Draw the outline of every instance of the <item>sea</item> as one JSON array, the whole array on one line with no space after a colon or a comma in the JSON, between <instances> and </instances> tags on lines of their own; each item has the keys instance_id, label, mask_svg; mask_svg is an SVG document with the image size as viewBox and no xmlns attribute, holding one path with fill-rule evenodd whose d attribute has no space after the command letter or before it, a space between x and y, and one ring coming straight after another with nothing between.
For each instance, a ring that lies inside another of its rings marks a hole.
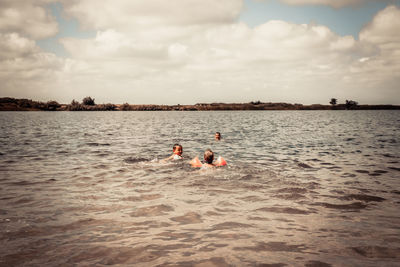
<instances>
[{"instance_id":1,"label":"sea","mask_svg":"<svg viewBox=\"0 0 400 267\"><path fill-rule=\"evenodd\" d=\"M122 111L106 112L0 112L0 266L289 266L400 266L400 111L330 110L326 111ZM221 156L229 163L224 167L204 169L192 168L188 162L196 156L202 159L205 149L211 149L216 157ZM161 161L171 155L174 143L182 144L184 159L168 162ZM221 132L222 141L214 141L215 131Z\"/></svg>"}]
</instances>

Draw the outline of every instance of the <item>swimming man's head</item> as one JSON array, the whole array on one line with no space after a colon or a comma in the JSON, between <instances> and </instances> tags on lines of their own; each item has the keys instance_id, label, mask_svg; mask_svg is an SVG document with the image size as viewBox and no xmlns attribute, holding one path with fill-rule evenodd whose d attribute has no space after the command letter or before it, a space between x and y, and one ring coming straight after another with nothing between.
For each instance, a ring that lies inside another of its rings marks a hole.
<instances>
[{"instance_id":1,"label":"swimming man's head","mask_svg":"<svg viewBox=\"0 0 400 267\"><path fill-rule=\"evenodd\" d=\"M220 132L216 132L215 135L215 140L220 140L221 139L221 135Z\"/></svg>"},{"instance_id":2,"label":"swimming man's head","mask_svg":"<svg viewBox=\"0 0 400 267\"><path fill-rule=\"evenodd\" d=\"M207 162L205 163L212 164L214 157L214 153L210 150L212 149L207 149L204 153L204 160Z\"/></svg>"}]
</instances>

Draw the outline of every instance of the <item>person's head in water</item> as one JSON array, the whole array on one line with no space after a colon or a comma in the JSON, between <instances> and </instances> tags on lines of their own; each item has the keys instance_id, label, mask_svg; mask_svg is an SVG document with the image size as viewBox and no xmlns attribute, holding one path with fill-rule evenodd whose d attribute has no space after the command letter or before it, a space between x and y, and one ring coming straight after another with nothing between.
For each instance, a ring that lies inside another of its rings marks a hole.
<instances>
[{"instance_id":1,"label":"person's head in water","mask_svg":"<svg viewBox=\"0 0 400 267\"><path fill-rule=\"evenodd\" d=\"M176 143L176 144L173 145L173 154L166 158L160 161L162 162L166 162L172 160L178 160L183 159L182 155L183 151L183 149L182 145Z\"/></svg>"},{"instance_id":2,"label":"person's head in water","mask_svg":"<svg viewBox=\"0 0 400 267\"><path fill-rule=\"evenodd\" d=\"M178 144L174 144L173 149L173 154L180 156L182 156L183 150L183 149L182 145Z\"/></svg>"},{"instance_id":3,"label":"person's head in water","mask_svg":"<svg viewBox=\"0 0 400 267\"><path fill-rule=\"evenodd\" d=\"M215 140L219 140L217 141L221 140L221 136L220 132L216 132L215 135Z\"/></svg>"},{"instance_id":4,"label":"person's head in water","mask_svg":"<svg viewBox=\"0 0 400 267\"><path fill-rule=\"evenodd\" d=\"M213 162L214 157L214 153L210 150L212 149L207 149L204 153L204 159L207 164L212 164Z\"/></svg>"}]
</instances>

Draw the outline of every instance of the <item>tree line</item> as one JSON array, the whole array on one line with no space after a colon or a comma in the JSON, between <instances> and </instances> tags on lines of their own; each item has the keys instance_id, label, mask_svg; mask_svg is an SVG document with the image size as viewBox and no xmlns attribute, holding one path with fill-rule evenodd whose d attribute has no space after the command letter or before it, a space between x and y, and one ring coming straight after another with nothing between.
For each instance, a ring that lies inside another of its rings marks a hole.
<instances>
[{"instance_id":1,"label":"tree line","mask_svg":"<svg viewBox=\"0 0 400 267\"><path fill-rule=\"evenodd\" d=\"M53 100L45 102L35 101L28 99L17 99L8 97L0 98L0 111L33 111L37 110L48 111L132 111L196 111L219 110L355 110L378 109L400 109L400 105L359 105L357 101L351 100L347 100L342 104L338 104L337 98L331 98L329 104L331 105L325 105L317 104L307 105L299 104L262 102L258 100L245 103L198 103L194 105L152 105L148 104L142 105L132 105L128 103L120 104L96 104L94 98L87 96L80 102L74 99L70 104L61 104Z\"/></svg>"},{"instance_id":2,"label":"tree line","mask_svg":"<svg viewBox=\"0 0 400 267\"><path fill-rule=\"evenodd\" d=\"M108 103L109 104L96 104L94 98L88 97L83 98L81 103L74 99L70 104L63 105L53 100L45 102L38 101L34 101L30 99L18 99L7 97L3 97L5 98L0 98L0 110L30 111L40 110L43 111L58 111L62 110L73 111L110 111L117 110L117 105Z\"/></svg>"},{"instance_id":3,"label":"tree line","mask_svg":"<svg viewBox=\"0 0 400 267\"><path fill-rule=\"evenodd\" d=\"M358 103L357 101L349 100L345 100L345 104L344 105L346 109L357 109ZM330 102L329 102L334 108L337 104L337 99L335 98L331 98Z\"/></svg>"},{"instance_id":4,"label":"tree line","mask_svg":"<svg viewBox=\"0 0 400 267\"><path fill-rule=\"evenodd\" d=\"M105 104L95 104L95 99L89 96L84 98L83 98L81 103L80 103L74 99L70 104L66 106L66 110L71 111L113 111L117 109L117 105L109 103Z\"/></svg>"}]
</instances>

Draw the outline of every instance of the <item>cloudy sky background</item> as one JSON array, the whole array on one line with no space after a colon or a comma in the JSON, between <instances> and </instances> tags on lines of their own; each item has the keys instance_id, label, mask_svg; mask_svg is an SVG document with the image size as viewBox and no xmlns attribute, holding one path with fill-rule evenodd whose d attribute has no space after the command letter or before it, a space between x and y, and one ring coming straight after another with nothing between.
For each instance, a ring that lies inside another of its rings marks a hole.
<instances>
[{"instance_id":1,"label":"cloudy sky background","mask_svg":"<svg viewBox=\"0 0 400 267\"><path fill-rule=\"evenodd\" d=\"M259 100L265 102L284 102L309 104L318 103L327 104L332 97L337 98L341 104L347 99L355 100L362 104L400 104L400 0L172 0L103 0L0 0L0 97L6 96L44 101L55 100L61 103L70 103L72 99L80 100L86 96L94 97L97 103L164 104L192 104L204 102L246 102Z\"/></svg>"}]
</instances>

